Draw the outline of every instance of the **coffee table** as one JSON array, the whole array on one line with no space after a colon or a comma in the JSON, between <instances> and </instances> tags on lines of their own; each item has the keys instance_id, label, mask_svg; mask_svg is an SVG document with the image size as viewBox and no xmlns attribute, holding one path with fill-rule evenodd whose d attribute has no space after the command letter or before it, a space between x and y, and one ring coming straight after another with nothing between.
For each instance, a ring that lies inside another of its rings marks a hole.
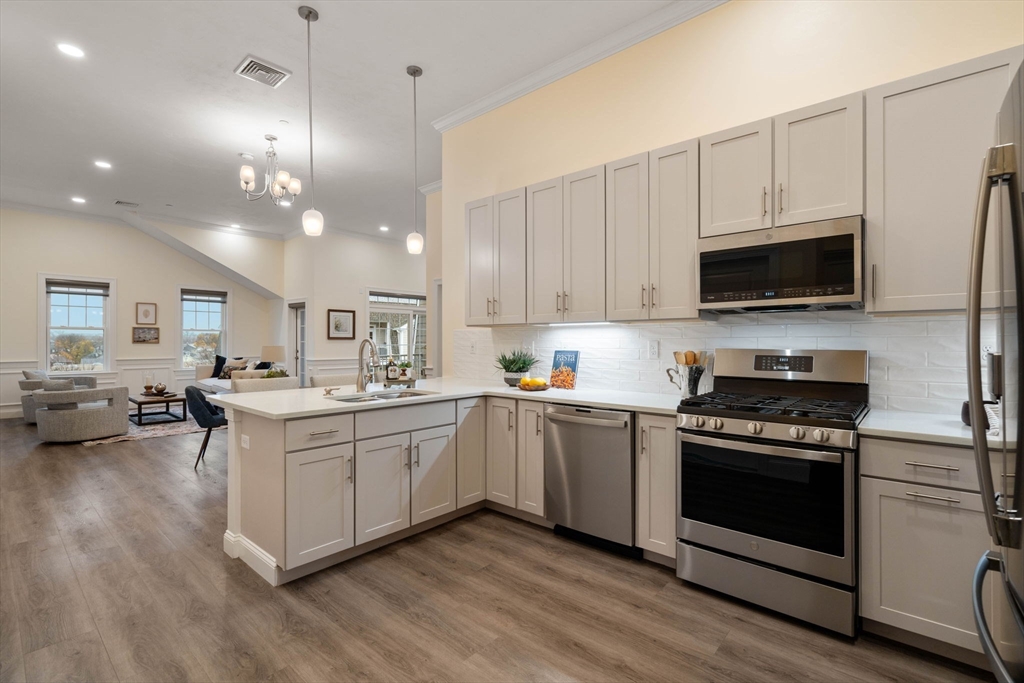
<instances>
[{"instance_id":1,"label":"coffee table","mask_svg":"<svg viewBox=\"0 0 1024 683\"><path fill-rule=\"evenodd\" d=\"M137 406L136 415L129 415L129 419L134 423L139 426L173 422L182 422L188 420L186 399L183 393L179 393L173 396L156 396L134 395L129 396L129 402ZM143 407L164 404L164 411L148 412L143 412ZM181 404L181 416L171 411L171 404ZM145 418L160 418L158 419L143 419Z\"/></svg>"}]
</instances>

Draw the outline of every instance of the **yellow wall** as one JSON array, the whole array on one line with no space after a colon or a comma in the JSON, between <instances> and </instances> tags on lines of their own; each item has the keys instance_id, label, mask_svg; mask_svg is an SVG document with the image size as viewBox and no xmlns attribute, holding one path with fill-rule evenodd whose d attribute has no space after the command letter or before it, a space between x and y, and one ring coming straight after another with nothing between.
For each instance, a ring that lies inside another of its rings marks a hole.
<instances>
[{"instance_id":1,"label":"yellow wall","mask_svg":"<svg viewBox=\"0 0 1024 683\"><path fill-rule=\"evenodd\" d=\"M1024 4L1018 0L889 0L735 0L453 129L443 135L442 177L443 186L444 371L453 373L452 332L464 326L464 243L463 206L469 201L741 124L1020 44L1024 39Z\"/></svg>"},{"instance_id":2,"label":"yellow wall","mask_svg":"<svg viewBox=\"0 0 1024 683\"><path fill-rule=\"evenodd\" d=\"M441 215L442 193L438 191L426 196L425 227L425 238L424 251L426 272L425 277L425 290L427 294L427 318L428 324L427 347L427 365L435 366L434 331L430 326L434 324L437 304L434 298L434 280L442 277L442 230ZM435 367L435 374L441 375L441 367Z\"/></svg>"}]
</instances>

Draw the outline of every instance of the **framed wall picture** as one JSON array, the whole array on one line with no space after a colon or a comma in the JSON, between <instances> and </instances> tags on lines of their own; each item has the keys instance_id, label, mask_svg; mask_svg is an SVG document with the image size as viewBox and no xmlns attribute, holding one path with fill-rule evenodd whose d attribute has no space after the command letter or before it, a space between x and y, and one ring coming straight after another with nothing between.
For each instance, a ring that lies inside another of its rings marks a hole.
<instances>
[{"instance_id":1,"label":"framed wall picture","mask_svg":"<svg viewBox=\"0 0 1024 683\"><path fill-rule=\"evenodd\" d=\"M351 310L328 309L327 335L329 340L354 340L355 336L355 311Z\"/></svg>"},{"instance_id":2,"label":"framed wall picture","mask_svg":"<svg viewBox=\"0 0 1024 683\"><path fill-rule=\"evenodd\" d=\"M157 322L157 304L153 303L136 303L136 325L155 325Z\"/></svg>"},{"instance_id":3,"label":"framed wall picture","mask_svg":"<svg viewBox=\"0 0 1024 683\"><path fill-rule=\"evenodd\" d=\"M132 343L137 344L141 343L146 344L158 344L160 340L159 327L132 327Z\"/></svg>"}]
</instances>

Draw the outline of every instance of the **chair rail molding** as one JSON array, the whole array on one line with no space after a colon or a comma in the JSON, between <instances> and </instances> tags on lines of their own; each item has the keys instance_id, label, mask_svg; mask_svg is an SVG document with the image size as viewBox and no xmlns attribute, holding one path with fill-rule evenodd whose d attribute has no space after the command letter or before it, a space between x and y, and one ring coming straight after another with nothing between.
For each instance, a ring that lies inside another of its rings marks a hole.
<instances>
[{"instance_id":1,"label":"chair rail molding","mask_svg":"<svg viewBox=\"0 0 1024 683\"><path fill-rule=\"evenodd\" d=\"M438 131L443 133L597 62L697 16L724 4L727 0L690 0L686 2L675 2L583 48L446 115L434 120L431 125Z\"/></svg>"}]
</instances>

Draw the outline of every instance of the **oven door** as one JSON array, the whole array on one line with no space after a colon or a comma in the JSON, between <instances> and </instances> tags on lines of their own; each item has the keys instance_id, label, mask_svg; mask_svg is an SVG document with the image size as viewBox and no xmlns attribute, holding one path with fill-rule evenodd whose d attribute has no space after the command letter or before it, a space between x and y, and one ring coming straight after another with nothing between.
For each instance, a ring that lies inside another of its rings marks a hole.
<instances>
[{"instance_id":1,"label":"oven door","mask_svg":"<svg viewBox=\"0 0 1024 683\"><path fill-rule=\"evenodd\" d=\"M854 535L854 451L815 450L711 437L680 431L678 436L677 533L680 540L848 586L855 586Z\"/></svg>"}]
</instances>

